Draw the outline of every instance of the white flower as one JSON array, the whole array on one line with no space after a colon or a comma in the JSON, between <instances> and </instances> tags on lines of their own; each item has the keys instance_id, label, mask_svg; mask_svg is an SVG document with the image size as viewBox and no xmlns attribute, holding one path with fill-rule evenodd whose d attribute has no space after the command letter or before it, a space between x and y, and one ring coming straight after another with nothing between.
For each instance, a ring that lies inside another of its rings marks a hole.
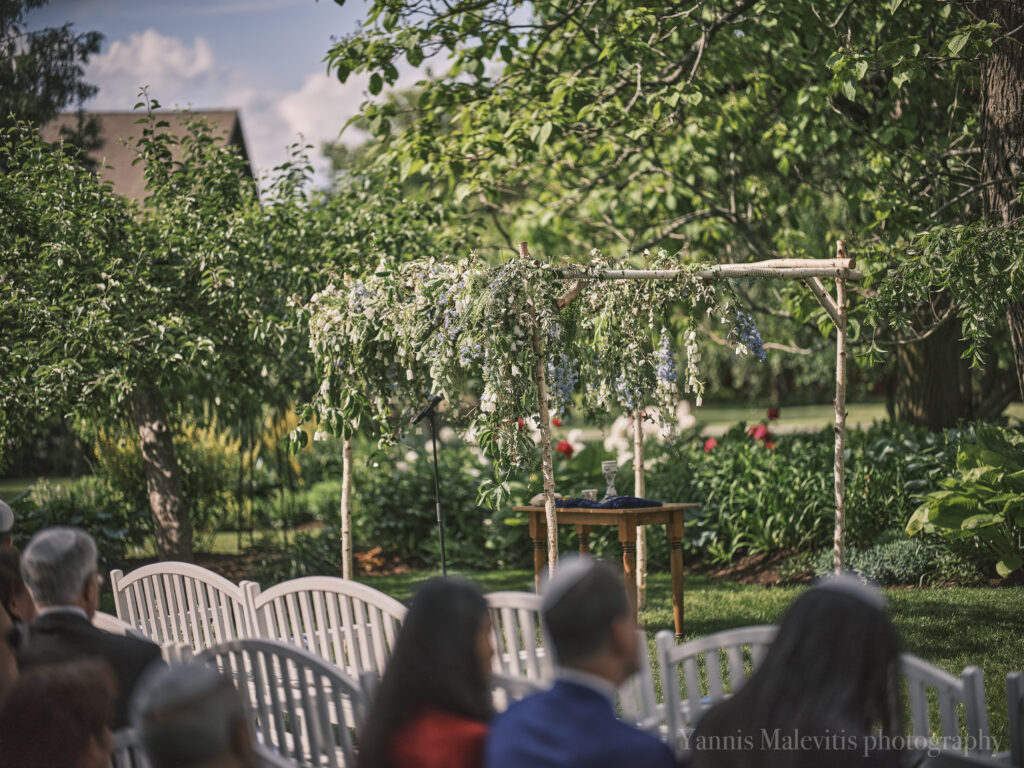
<instances>
[{"instance_id":1,"label":"white flower","mask_svg":"<svg viewBox=\"0 0 1024 768\"><path fill-rule=\"evenodd\" d=\"M409 463L414 463L419 459L419 455L415 450L410 450L405 453L404 460Z\"/></svg>"},{"instance_id":2,"label":"white flower","mask_svg":"<svg viewBox=\"0 0 1024 768\"><path fill-rule=\"evenodd\" d=\"M438 435L439 439L444 443L448 443L455 439L456 435L455 430L451 427L446 425L439 430Z\"/></svg>"},{"instance_id":3,"label":"white flower","mask_svg":"<svg viewBox=\"0 0 1024 768\"><path fill-rule=\"evenodd\" d=\"M314 432L313 441L319 442L328 440L328 433L323 430L318 430Z\"/></svg>"},{"instance_id":4,"label":"white flower","mask_svg":"<svg viewBox=\"0 0 1024 768\"><path fill-rule=\"evenodd\" d=\"M492 413L496 411L497 399L496 394L487 386L485 389L480 401L480 408L483 413Z\"/></svg>"},{"instance_id":5,"label":"white flower","mask_svg":"<svg viewBox=\"0 0 1024 768\"><path fill-rule=\"evenodd\" d=\"M406 375L407 381L413 381L414 379L414 374L412 370L411 369L407 369L406 371Z\"/></svg>"}]
</instances>

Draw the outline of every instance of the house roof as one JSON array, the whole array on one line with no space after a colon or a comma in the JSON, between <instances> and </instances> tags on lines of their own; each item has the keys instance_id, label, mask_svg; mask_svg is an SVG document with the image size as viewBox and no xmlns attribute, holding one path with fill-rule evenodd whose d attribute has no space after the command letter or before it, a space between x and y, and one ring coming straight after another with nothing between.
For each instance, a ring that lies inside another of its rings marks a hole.
<instances>
[{"instance_id":1,"label":"house roof","mask_svg":"<svg viewBox=\"0 0 1024 768\"><path fill-rule=\"evenodd\" d=\"M136 123L145 114L137 111L124 112L85 112L85 118L95 117L99 125L99 147L87 153L97 164L97 172L100 178L112 182L114 192L127 198L142 200L146 195L142 164L131 164L136 157L135 144L145 126ZM225 138L228 145L238 146L252 176L251 169L238 110L197 110L189 112L160 111L153 113L170 125L169 130L178 134L184 133L186 118L196 116L204 118L212 124L215 133ZM58 142L67 132L76 130L79 123L78 113L62 113L40 129L43 141Z\"/></svg>"}]
</instances>

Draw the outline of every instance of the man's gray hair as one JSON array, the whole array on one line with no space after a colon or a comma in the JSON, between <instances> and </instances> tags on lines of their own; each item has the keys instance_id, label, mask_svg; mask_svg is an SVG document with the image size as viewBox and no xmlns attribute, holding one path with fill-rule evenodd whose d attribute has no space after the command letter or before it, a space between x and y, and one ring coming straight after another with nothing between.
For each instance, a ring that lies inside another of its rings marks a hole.
<instances>
[{"instance_id":1,"label":"man's gray hair","mask_svg":"<svg viewBox=\"0 0 1024 768\"><path fill-rule=\"evenodd\" d=\"M41 607L68 605L75 603L86 581L96 573L98 568L98 554L96 544L91 536L80 528L54 527L39 531L31 540L22 555L21 562L22 577L35 603Z\"/></svg>"},{"instance_id":2,"label":"man's gray hair","mask_svg":"<svg viewBox=\"0 0 1024 768\"><path fill-rule=\"evenodd\" d=\"M131 724L138 734L153 768L170 768L179 766L206 765L231 754L237 748L240 728L243 738L249 738L242 702L230 679L211 667L199 662L168 667L156 665L147 672L139 682L131 704Z\"/></svg>"}]
</instances>

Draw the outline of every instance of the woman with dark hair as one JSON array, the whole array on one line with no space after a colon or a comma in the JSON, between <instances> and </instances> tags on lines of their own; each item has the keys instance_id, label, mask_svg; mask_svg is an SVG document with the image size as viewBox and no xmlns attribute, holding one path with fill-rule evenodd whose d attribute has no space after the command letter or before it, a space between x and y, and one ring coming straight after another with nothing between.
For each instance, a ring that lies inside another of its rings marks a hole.
<instances>
[{"instance_id":1,"label":"woman with dark hair","mask_svg":"<svg viewBox=\"0 0 1024 768\"><path fill-rule=\"evenodd\" d=\"M491 629L486 600L476 588L459 580L429 580L416 592L376 696L359 745L359 768L481 768L488 721L492 714L489 673L492 654Z\"/></svg>"},{"instance_id":2,"label":"woman with dark hair","mask_svg":"<svg viewBox=\"0 0 1024 768\"><path fill-rule=\"evenodd\" d=\"M22 628L32 623L37 614L37 610L20 572L20 554L17 548L11 547L0 547L0 604L5 608L14 622Z\"/></svg>"},{"instance_id":3,"label":"woman with dark hair","mask_svg":"<svg viewBox=\"0 0 1024 768\"><path fill-rule=\"evenodd\" d=\"M23 673L0 703L0 754L3 764L23 768L108 768L113 747L113 738L108 726L114 701L115 689L112 673L102 661L91 660L38 666Z\"/></svg>"},{"instance_id":4,"label":"woman with dark hair","mask_svg":"<svg viewBox=\"0 0 1024 768\"><path fill-rule=\"evenodd\" d=\"M795 600L781 620L778 633L758 670L736 694L714 707L699 721L689 743L692 750L691 768L727 768L756 765L760 768L817 768L821 766L900 766L900 753L892 747L901 743L898 671L901 642L886 614L881 593L846 574L823 580Z\"/></svg>"}]
</instances>

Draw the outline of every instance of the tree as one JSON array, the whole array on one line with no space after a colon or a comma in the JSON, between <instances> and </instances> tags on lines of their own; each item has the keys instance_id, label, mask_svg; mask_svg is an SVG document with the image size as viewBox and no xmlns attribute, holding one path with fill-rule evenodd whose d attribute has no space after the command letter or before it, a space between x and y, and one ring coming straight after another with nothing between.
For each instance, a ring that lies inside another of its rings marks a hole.
<instances>
[{"instance_id":1,"label":"tree","mask_svg":"<svg viewBox=\"0 0 1024 768\"><path fill-rule=\"evenodd\" d=\"M364 104L366 124L387 143L377 162L399 175L418 172L436 180L428 194L446 195L461 218L494 215L510 241L526 239L539 250L570 242L582 256L602 243L636 251L661 244L703 258L737 261L774 256L820 255L826 241L847 236L857 257L875 274L901 259L914 234L926 226L960 222L972 210L979 136L978 65L994 39L992 26L974 17L967 3L892 0L861 2L726 0L644 3L567 0L526 6L518 2L374 2L362 33L339 41L328 54L329 64L343 80L353 71L370 71L372 94L395 80L402 55L412 64L448 52L453 66L444 76L422 83L421 118L389 140L390 123L401 108L392 102ZM979 395L951 397L962 386L926 342L901 359L904 415L935 424L968 414ZM788 297L785 311L812 325L821 317L812 300ZM931 329L927 325L906 339L906 348ZM444 119L454 130L436 130Z\"/></svg>"},{"instance_id":2,"label":"tree","mask_svg":"<svg viewBox=\"0 0 1024 768\"><path fill-rule=\"evenodd\" d=\"M76 33L70 24L31 32L24 30L25 11L42 6L48 0L9 0L0 5L0 126L9 126L12 115L15 120L27 120L38 126L48 122L67 106L79 106L97 93L96 87L83 82L84 65L90 56L99 52L103 36L97 32ZM86 120L80 111L80 121L76 131L67 138L80 146L90 146L90 141L95 140L98 131L94 121Z\"/></svg>"},{"instance_id":3,"label":"tree","mask_svg":"<svg viewBox=\"0 0 1024 768\"><path fill-rule=\"evenodd\" d=\"M262 201L240 158L197 119L180 139L150 109L138 148L151 195L141 207L118 198L61 148L47 148L26 123L0 132L0 160L9 170L0 179L0 347L4 349L5 374L0 385L0 446L28 436L52 417L73 413L97 423L130 420L139 435L159 554L164 558L191 559L191 529L172 441L173 415L206 406L230 416L254 401L273 402L281 390L294 392L311 366L304 360L303 332L289 300L311 293L311 276L320 241L303 191L308 168L299 156L279 169Z\"/></svg>"}]
</instances>

